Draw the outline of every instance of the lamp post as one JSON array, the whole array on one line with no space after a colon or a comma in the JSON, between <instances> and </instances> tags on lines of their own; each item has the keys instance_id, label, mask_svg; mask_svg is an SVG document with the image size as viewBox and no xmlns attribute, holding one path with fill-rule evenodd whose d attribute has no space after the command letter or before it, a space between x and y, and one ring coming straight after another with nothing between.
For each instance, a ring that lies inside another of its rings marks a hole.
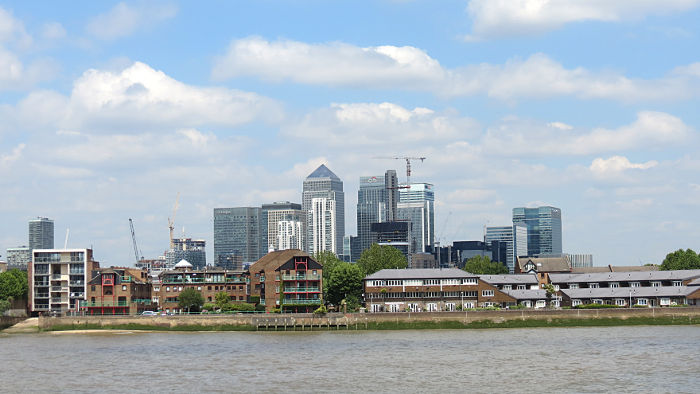
<instances>
[{"instance_id":1,"label":"lamp post","mask_svg":"<svg viewBox=\"0 0 700 394\"><path fill-rule=\"evenodd\" d=\"M632 291L630 287L629 294L629 303L628 308L630 308L631 310L632 304Z\"/></svg>"}]
</instances>

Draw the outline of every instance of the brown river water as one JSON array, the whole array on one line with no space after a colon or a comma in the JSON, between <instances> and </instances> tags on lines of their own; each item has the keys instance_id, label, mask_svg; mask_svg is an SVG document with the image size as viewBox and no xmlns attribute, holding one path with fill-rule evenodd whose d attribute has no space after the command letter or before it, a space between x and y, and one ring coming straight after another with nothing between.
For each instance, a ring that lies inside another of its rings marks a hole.
<instances>
[{"instance_id":1,"label":"brown river water","mask_svg":"<svg viewBox=\"0 0 700 394\"><path fill-rule=\"evenodd\" d=\"M500 392L524 393L603 392L700 393L700 326L637 326L633 327L372 331L280 332L156 333L131 332L12 334L0 334L0 392L116 392L268 392L272 393L295 392L491 393Z\"/></svg>"}]
</instances>

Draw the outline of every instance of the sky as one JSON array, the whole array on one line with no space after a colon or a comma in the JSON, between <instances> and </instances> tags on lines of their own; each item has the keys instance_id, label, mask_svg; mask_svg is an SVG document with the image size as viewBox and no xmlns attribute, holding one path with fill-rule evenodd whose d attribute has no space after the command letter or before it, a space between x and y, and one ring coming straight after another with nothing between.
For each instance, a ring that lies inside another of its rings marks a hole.
<instances>
[{"instance_id":1,"label":"sky","mask_svg":"<svg viewBox=\"0 0 700 394\"><path fill-rule=\"evenodd\" d=\"M485 225L509 225L513 207L547 205L562 208L564 253L593 253L594 265L660 263L666 254L680 248L700 248L700 0L468 0L288 1L161 1L99 2L7 1L0 3L0 250L27 244L27 221L40 215L55 220L55 247L63 247L69 228L68 248L91 248L102 265L130 266L135 262L128 219L132 217L140 250L149 259L168 249L168 221L179 192L174 234L208 241L207 260L212 264L213 208L259 205L276 201L300 202L303 178L324 163L345 182L346 234L356 234L356 206L359 177L395 169L404 182L404 162L374 158L382 156L422 156L427 160L413 164L412 181L434 183L436 241L482 240Z\"/></svg>"}]
</instances>

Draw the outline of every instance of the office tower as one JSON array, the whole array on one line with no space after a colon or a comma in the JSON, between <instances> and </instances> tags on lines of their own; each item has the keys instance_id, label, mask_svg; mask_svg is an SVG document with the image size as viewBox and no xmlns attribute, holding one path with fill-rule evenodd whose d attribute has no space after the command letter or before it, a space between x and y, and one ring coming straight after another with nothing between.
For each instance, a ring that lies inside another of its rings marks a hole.
<instances>
[{"instance_id":1,"label":"office tower","mask_svg":"<svg viewBox=\"0 0 700 394\"><path fill-rule=\"evenodd\" d=\"M493 241L499 241L506 244L506 259L505 263L511 273L514 273L515 265L518 256L528 256L527 241L527 227L522 224L515 224L511 226L495 226L487 227L484 242L491 248Z\"/></svg>"},{"instance_id":2,"label":"office tower","mask_svg":"<svg viewBox=\"0 0 700 394\"><path fill-rule=\"evenodd\" d=\"M385 205L386 213L384 221L391 222L397 220L397 205L400 199L398 179L395 170L387 170L385 173L384 178L386 193L386 201Z\"/></svg>"},{"instance_id":3,"label":"office tower","mask_svg":"<svg viewBox=\"0 0 700 394\"><path fill-rule=\"evenodd\" d=\"M362 250L368 249L374 241L372 235L370 227L373 223L386 222L387 212L386 202L387 200L387 191L384 176L361 176L358 192L357 215L357 234Z\"/></svg>"},{"instance_id":4,"label":"office tower","mask_svg":"<svg viewBox=\"0 0 700 394\"><path fill-rule=\"evenodd\" d=\"M182 260L185 260L193 266L193 269L204 269L206 266L205 240L194 240L190 238L177 238L172 240L173 248L166 252L166 263L167 269L173 269L176 264Z\"/></svg>"},{"instance_id":5,"label":"office tower","mask_svg":"<svg viewBox=\"0 0 700 394\"><path fill-rule=\"evenodd\" d=\"M411 222L411 253L432 252L434 240L434 198L433 185L428 183L413 183L405 187L401 188L399 194L399 202L397 205L397 215L399 220Z\"/></svg>"},{"instance_id":6,"label":"office tower","mask_svg":"<svg viewBox=\"0 0 700 394\"><path fill-rule=\"evenodd\" d=\"M411 235L412 237L411 226L411 222L405 221L396 221L392 222L372 223L371 230L374 238L372 243L376 243L379 245L391 246L396 248L401 251L410 263L410 256L413 252L411 249L412 244Z\"/></svg>"},{"instance_id":7,"label":"office tower","mask_svg":"<svg viewBox=\"0 0 700 394\"><path fill-rule=\"evenodd\" d=\"M528 208L519 207L513 209L513 224L522 223L527 226L528 248L528 256L560 256L562 253L562 240L561 209L549 206L542 206L544 207Z\"/></svg>"},{"instance_id":8,"label":"office tower","mask_svg":"<svg viewBox=\"0 0 700 394\"><path fill-rule=\"evenodd\" d=\"M267 251L267 245L261 245L263 240L261 236L262 231L261 218L261 208L255 207L236 207L232 208L214 208L214 265L219 265L220 256L226 254L233 254L242 256L243 262L249 262L256 261ZM194 265L194 262L188 261Z\"/></svg>"},{"instance_id":9,"label":"office tower","mask_svg":"<svg viewBox=\"0 0 700 394\"><path fill-rule=\"evenodd\" d=\"M567 254L568 257L571 264L571 268L580 268L593 267L593 254ZM9 263L9 258L8 261Z\"/></svg>"},{"instance_id":10,"label":"office tower","mask_svg":"<svg viewBox=\"0 0 700 394\"><path fill-rule=\"evenodd\" d=\"M359 237L350 235L345 235L343 239L343 256L340 258L344 261L349 262L356 262L360 257L363 250L360 246Z\"/></svg>"},{"instance_id":11,"label":"office tower","mask_svg":"<svg viewBox=\"0 0 700 394\"><path fill-rule=\"evenodd\" d=\"M54 249L54 224L53 220L43 217L37 217L37 219L30 220L28 224L28 237L29 247L31 250L36 249Z\"/></svg>"},{"instance_id":12,"label":"office tower","mask_svg":"<svg viewBox=\"0 0 700 394\"><path fill-rule=\"evenodd\" d=\"M301 204L285 201L283 202L275 202L271 204L262 204L262 211L261 222L263 229L263 233L266 233L264 238L266 247L265 254L269 251L292 249L303 249L306 241L306 213L302 208Z\"/></svg>"},{"instance_id":13,"label":"office tower","mask_svg":"<svg viewBox=\"0 0 700 394\"><path fill-rule=\"evenodd\" d=\"M490 240L489 243L482 241L454 241L452 247L451 251L453 255L453 260L458 268L464 268L466 260L467 260L473 257L480 256L489 257L493 261L499 262L507 266L508 262L508 243L503 241L495 240Z\"/></svg>"},{"instance_id":14,"label":"office tower","mask_svg":"<svg viewBox=\"0 0 700 394\"><path fill-rule=\"evenodd\" d=\"M21 246L14 248L8 248L6 252L7 264L7 269L19 269L25 271L27 270L28 266L32 259L32 252L30 248L26 246Z\"/></svg>"},{"instance_id":15,"label":"office tower","mask_svg":"<svg viewBox=\"0 0 700 394\"><path fill-rule=\"evenodd\" d=\"M32 260L28 268L29 284L28 306L30 311L43 313L52 312L63 314L69 311L78 311L82 303L86 301L87 282L93 278L92 272L100 266L97 262L93 261L91 249L34 249L32 253Z\"/></svg>"},{"instance_id":16,"label":"office tower","mask_svg":"<svg viewBox=\"0 0 700 394\"><path fill-rule=\"evenodd\" d=\"M312 254L323 251L331 251L337 255L343 255L343 239L345 232L343 182L329 169L325 165L321 165L303 181L302 198L302 207L307 216L307 228L306 251Z\"/></svg>"}]
</instances>

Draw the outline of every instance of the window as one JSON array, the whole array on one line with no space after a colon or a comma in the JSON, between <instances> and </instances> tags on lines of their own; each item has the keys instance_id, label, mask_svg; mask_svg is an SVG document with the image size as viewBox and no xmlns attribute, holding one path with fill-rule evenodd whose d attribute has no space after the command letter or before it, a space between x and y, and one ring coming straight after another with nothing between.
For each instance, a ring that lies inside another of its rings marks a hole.
<instances>
[{"instance_id":1,"label":"window","mask_svg":"<svg viewBox=\"0 0 700 394\"><path fill-rule=\"evenodd\" d=\"M458 285L459 283L459 279L444 279L441 281L442 285Z\"/></svg>"},{"instance_id":2,"label":"window","mask_svg":"<svg viewBox=\"0 0 700 394\"><path fill-rule=\"evenodd\" d=\"M572 302L572 306L577 306L582 304L582 301L579 299L573 299Z\"/></svg>"},{"instance_id":3,"label":"window","mask_svg":"<svg viewBox=\"0 0 700 394\"><path fill-rule=\"evenodd\" d=\"M122 285L122 291L126 291L127 290L127 286L126 285Z\"/></svg>"},{"instance_id":4,"label":"window","mask_svg":"<svg viewBox=\"0 0 700 394\"><path fill-rule=\"evenodd\" d=\"M619 306L623 306L626 305L625 299L615 299L615 305Z\"/></svg>"},{"instance_id":5,"label":"window","mask_svg":"<svg viewBox=\"0 0 700 394\"><path fill-rule=\"evenodd\" d=\"M427 303L426 306L426 310L430 312L434 312L438 310L437 305L436 303Z\"/></svg>"},{"instance_id":6,"label":"window","mask_svg":"<svg viewBox=\"0 0 700 394\"><path fill-rule=\"evenodd\" d=\"M403 282L405 286L422 286L422 284L423 284L421 280L404 280Z\"/></svg>"},{"instance_id":7,"label":"window","mask_svg":"<svg viewBox=\"0 0 700 394\"><path fill-rule=\"evenodd\" d=\"M599 304L599 305L603 304L603 300L601 299L594 299L592 300L594 304Z\"/></svg>"},{"instance_id":8,"label":"window","mask_svg":"<svg viewBox=\"0 0 700 394\"><path fill-rule=\"evenodd\" d=\"M673 286L678 287L678 286L682 286L682 281L673 281L672 284Z\"/></svg>"},{"instance_id":9,"label":"window","mask_svg":"<svg viewBox=\"0 0 700 394\"><path fill-rule=\"evenodd\" d=\"M579 287L580 286L576 283L572 283L569 285L569 289L578 289Z\"/></svg>"},{"instance_id":10,"label":"window","mask_svg":"<svg viewBox=\"0 0 700 394\"><path fill-rule=\"evenodd\" d=\"M631 282L630 285L630 287L640 287L640 282Z\"/></svg>"},{"instance_id":11,"label":"window","mask_svg":"<svg viewBox=\"0 0 700 394\"><path fill-rule=\"evenodd\" d=\"M207 290L211 291L213 289L211 288L213 287L209 286L208 285Z\"/></svg>"},{"instance_id":12,"label":"window","mask_svg":"<svg viewBox=\"0 0 700 394\"><path fill-rule=\"evenodd\" d=\"M512 285L504 285L503 288L503 290L512 290Z\"/></svg>"},{"instance_id":13,"label":"window","mask_svg":"<svg viewBox=\"0 0 700 394\"><path fill-rule=\"evenodd\" d=\"M439 282L441 282L437 279L427 279L423 281L423 284L427 286L430 285L439 285Z\"/></svg>"},{"instance_id":14,"label":"window","mask_svg":"<svg viewBox=\"0 0 700 394\"><path fill-rule=\"evenodd\" d=\"M168 285L166 288L166 292L169 292L170 291L170 287Z\"/></svg>"},{"instance_id":15,"label":"window","mask_svg":"<svg viewBox=\"0 0 700 394\"><path fill-rule=\"evenodd\" d=\"M482 290L482 297L493 297L494 295L494 290Z\"/></svg>"},{"instance_id":16,"label":"window","mask_svg":"<svg viewBox=\"0 0 700 394\"><path fill-rule=\"evenodd\" d=\"M385 285L383 284L385 283L381 280L372 280L369 285L372 286L377 287Z\"/></svg>"},{"instance_id":17,"label":"window","mask_svg":"<svg viewBox=\"0 0 700 394\"><path fill-rule=\"evenodd\" d=\"M445 306L445 310L448 311L455 311L455 303L446 303Z\"/></svg>"},{"instance_id":18,"label":"window","mask_svg":"<svg viewBox=\"0 0 700 394\"><path fill-rule=\"evenodd\" d=\"M466 278L464 279L463 279L462 283L466 285L477 285L478 279L476 278Z\"/></svg>"},{"instance_id":19,"label":"window","mask_svg":"<svg viewBox=\"0 0 700 394\"><path fill-rule=\"evenodd\" d=\"M91 291L94 291L92 292L96 291L96 289L95 285L92 285L91 287Z\"/></svg>"},{"instance_id":20,"label":"window","mask_svg":"<svg viewBox=\"0 0 700 394\"><path fill-rule=\"evenodd\" d=\"M589 283L589 286L587 287L592 288L599 288L599 283Z\"/></svg>"},{"instance_id":21,"label":"window","mask_svg":"<svg viewBox=\"0 0 700 394\"><path fill-rule=\"evenodd\" d=\"M670 298L661 298L660 301L660 305L663 306L667 306L671 305L671 301Z\"/></svg>"},{"instance_id":22,"label":"window","mask_svg":"<svg viewBox=\"0 0 700 394\"><path fill-rule=\"evenodd\" d=\"M388 280L387 283L388 286L400 286L402 285L402 281L400 280Z\"/></svg>"},{"instance_id":23,"label":"window","mask_svg":"<svg viewBox=\"0 0 700 394\"><path fill-rule=\"evenodd\" d=\"M199 285L197 288L198 291L201 291L202 289L201 285L200 287Z\"/></svg>"},{"instance_id":24,"label":"window","mask_svg":"<svg viewBox=\"0 0 700 394\"><path fill-rule=\"evenodd\" d=\"M648 305L648 300L644 298L641 298L637 299L637 305Z\"/></svg>"},{"instance_id":25,"label":"window","mask_svg":"<svg viewBox=\"0 0 700 394\"><path fill-rule=\"evenodd\" d=\"M617 282L611 282L609 285L610 288L619 288L619 283Z\"/></svg>"},{"instance_id":26,"label":"window","mask_svg":"<svg viewBox=\"0 0 700 394\"><path fill-rule=\"evenodd\" d=\"M652 283L651 281L651 286L654 287L661 287L661 282L657 281L653 281Z\"/></svg>"},{"instance_id":27,"label":"window","mask_svg":"<svg viewBox=\"0 0 700 394\"><path fill-rule=\"evenodd\" d=\"M467 297L476 298L478 293L477 291L465 291L467 292L462 292L462 296L465 297Z\"/></svg>"},{"instance_id":28,"label":"window","mask_svg":"<svg viewBox=\"0 0 700 394\"><path fill-rule=\"evenodd\" d=\"M459 297L460 295L460 293L455 291L451 292L443 292L443 297L448 298L448 297L451 298Z\"/></svg>"},{"instance_id":29,"label":"window","mask_svg":"<svg viewBox=\"0 0 700 394\"><path fill-rule=\"evenodd\" d=\"M313 272L312 270L313 276L317 276L317 270L313 270Z\"/></svg>"},{"instance_id":30,"label":"window","mask_svg":"<svg viewBox=\"0 0 700 394\"><path fill-rule=\"evenodd\" d=\"M471 309L475 307L475 306L474 302L466 302L463 304L463 308L466 309Z\"/></svg>"},{"instance_id":31,"label":"window","mask_svg":"<svg viewBox=\"0 0 700 394\"><path fill-rule=\"evenodd\" d=\"M526 285L517 285L517 290L526 290Z\"/></svg>"}]
</instances>

